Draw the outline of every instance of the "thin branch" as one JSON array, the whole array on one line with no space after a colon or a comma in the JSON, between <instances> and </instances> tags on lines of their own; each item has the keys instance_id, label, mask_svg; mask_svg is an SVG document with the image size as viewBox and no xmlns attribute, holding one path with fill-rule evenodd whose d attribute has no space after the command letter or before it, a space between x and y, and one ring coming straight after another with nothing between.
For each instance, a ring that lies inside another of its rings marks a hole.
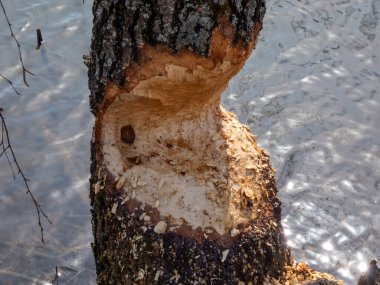
<instances>
[{"instance_id":1,"label":"thin branch","mask_svg":"<svg viewBox=\"0 0 380 285\"><path fill-rule=\"evenodd\" d=\"M16 177L12 164L6 151L6 150L10 148L8 146L5 150L4 148L4 153L7 159L9 165L11 169L13 176L14 179L16 179Z\"/></svg>"},{"instance_id":2,"label":"thin branch","mask_svg":"<svg viewBox=\"0 0 380 285\"><path fill-rule=\"evenodd\" d=\"M0 158L4 155L6 158L11 169L14 179L16 179L16 175L20 175L24 182L26 189L27 189L26 194L30 196L35 206L37 212L38 222L39 227L41 231L41 239L42 243L46 243L44 241L43 228L41 220L41 214L51 225L52 223L47 215L44 211L41 206L36 199L31 191L28 183L29 181L25 176L17 160L11 144L7 127L2 113L3 110L0 106L1 131L0 152ZM9 29L12 37L16 43L18 50L19 59L22 67L23 79L25 85L29 87L29 86L26 80L26 73L36 76L26 68L23 61L21 50L21 46L18 41L12 29L12 26L7 15L5 8L3 4L2 0L0 0L0 4L4 15L8 24ZM1 74L0 73L0 77L7 81L13 89L17 95L21 95L10 80ZM18 173L16 174L14 170L14 165ZM13 159L13 165L11 160L11 159Z\"/></svg>"},{"instance_id":3,"label":"thin branch","mask_svg":"<svg viewBox=\"0 0 380 285\"><path fill-rule=\"evenodd\" d=\"M14 86L12 81L11 81L0 73L0 77L4 79L4 80L8 82L13 89L17 95L21 95L20 94L16 88Z\"/></svg>"},{"instance_id":4,"label":"thin branch","mask_svg":"<svg viewBox=\"0 0 380 285\"><path fill-rule=\"evenodd\" d=\"M2 8L4 14L9 27L10 32L12 37L16 43L18 49L19 59L21 63L22 66L23 80L26 86L30 87L29 86L26 80L26 73L27 73L34 76L36 75L32 73L32 72L25 68L24 63L22 57L21 50L21 46L18 41L12 29L12 27L7 14L4 6L2 0L0 0L0 4ZM2 77L4 78L3 75Z\"/></svg>"},{"instance_id":5,"label":"thin branch","mask_svg":"<svg viewBox=\"0 0 380 285\"><path fill-rule=\"evenodd\" d=\"M6 156L9 164L12 170L15 179L15 173L13 169L11 161L8 156L8 151L13 159L13 164L16 166L17 174L21 175L27 190L26 194L30 195L31 198L35 206L37 212L38 220L38 224L40 228L41 232L41 240L43 244L44 242L43 227L41 221L41 214L51 225L52 223L44 211L41 206L35 198L29 187L28 180L24 174L17 160L11 144L7 127L2 112L3 111L0 107L0 115L2 131L0 146L3 148L0 154L0 158L4 155Z\"/></svg>"}]
</instances>

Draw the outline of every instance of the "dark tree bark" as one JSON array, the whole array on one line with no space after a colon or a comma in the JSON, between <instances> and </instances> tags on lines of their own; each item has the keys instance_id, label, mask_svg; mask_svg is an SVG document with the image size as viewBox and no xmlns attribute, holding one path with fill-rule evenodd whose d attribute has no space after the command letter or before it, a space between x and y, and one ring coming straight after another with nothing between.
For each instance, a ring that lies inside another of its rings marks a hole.
<instances>
[{"instance_id":1,"label":"dark tree bark","mask_svg":"<svg viewBox=\"0 0 380 285\"><path fill-rule=\"evenodd\" d=\"M267 154L256 145L256 141L248 128L237 121L236 117L220 107L220 95L231 77L238 72L256 45L265 10L265 0L229 1L222 0L180 1L175 0L147 1L95 0L93 5L94 21L91 51L88 60L91 109L96 118L92 143L91 194L94 240L93 247L99 284L269 284L284 283L297 277L293 262L283 234L280 203L278 199L273 170Z\"/></svg>"}]
</instances>

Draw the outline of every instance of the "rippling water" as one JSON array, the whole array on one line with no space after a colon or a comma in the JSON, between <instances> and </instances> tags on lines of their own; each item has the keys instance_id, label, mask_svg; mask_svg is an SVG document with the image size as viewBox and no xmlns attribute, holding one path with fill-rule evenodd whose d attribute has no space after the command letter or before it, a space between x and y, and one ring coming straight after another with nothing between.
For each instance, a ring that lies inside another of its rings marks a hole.
<instances>
[{"instance_id":1,"label":"rippling water","mask_svg":"<svg viewBox=\"0 0 380 285\"><path fill-rule=\"evenodd\" d=\"M380 256L379 230L380 226L380 132L379 91L380 83L379 34L380 2L376 0L285 1L270 0L264 26L258 47L244 68L230 84L223 97L223 104L237 113L241 121L251 126L261 146L267 150L277 171L278 185L283 206L284 225L294 257L299 260L306 260L317 269L333 273L350 284L354 283L369 258ZM91 32L91 2L79 0L51 0L17 1L3 0L16 35L20 42L26 67L38 76L27 76L30 88L23 85L15 44L9 34L4 17L0 15L0 73L11 79L22 94L18 97L4 81L0 80L0 105L4 110L13 146L20 163L30 181L30 185L54 225L44 224L46 245L41 244L34 206L26 195L20 176L15 181L5 159L0 159L0 284L51 284L58 266L60 284L95 284L95 269L90 245L92 238L88 190L90 155L89 150L93 118L89 110L86 68L81 57L88 50ZM45 41L40 50L36 51L35 28L40 28Z\"/></svg>"}]
</instances>

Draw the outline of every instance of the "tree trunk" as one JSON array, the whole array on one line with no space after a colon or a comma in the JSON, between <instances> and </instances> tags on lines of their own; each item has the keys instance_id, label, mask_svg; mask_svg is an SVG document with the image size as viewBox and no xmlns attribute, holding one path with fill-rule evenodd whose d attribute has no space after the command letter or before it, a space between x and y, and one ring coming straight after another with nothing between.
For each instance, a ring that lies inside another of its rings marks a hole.
<instances>
[{"instance_id":1,"label":"tree trunk","mask_svg":"<svg viewBox=\"0 0 380 285\"><path fill-rule=\"evenodd\" d=\"M234 114L228 112L220 106L220 96L230 78L238 72L256 45L265 9L265 0L227 1L222 0L181 1L173 0L149 1L93 0L94 23L91 50L88 60L91 109L96 118L92 144L91 189L94 241L93 247L99 284L265 284L284 283L295 270L284 236L281 224L281 210L276 188L274 174L268 156L257 144L248 127L240 124Z\"/></svg>"}]
</instances>

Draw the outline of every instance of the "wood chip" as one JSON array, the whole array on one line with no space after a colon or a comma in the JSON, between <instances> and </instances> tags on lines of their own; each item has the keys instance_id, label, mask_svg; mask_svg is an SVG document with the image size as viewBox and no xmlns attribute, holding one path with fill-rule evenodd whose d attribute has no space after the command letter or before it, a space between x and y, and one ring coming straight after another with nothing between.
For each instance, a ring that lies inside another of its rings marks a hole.
<instances>
[{"instance_id":1,"label":"wood chip","mask_svg":"<svg viewBox=\"0 0 380 285\"><path fill-rule=\"evenodd\" d=\"M159 221L161 222L158 222L154 228L154 231L159 234L161 234L165 232L167 228L167 223L163 221Z\"/></svg>"},{"instance_id":2,"label":"wood chip","mask_svg":"<svg viewBox=\"0 0 380 285\"><path fill-rule=\"evenodd\" d=\"M229 250L228 249L224 251L223 250L222 257L222 262L224 262L225 261L227 256L228 256Z\"/></svg>"},{"instance_id":3,"label":"wood chip","mask_svg":"<svg viewBox=\"0 0 380 285\"><path fill-rule=\"evenodd\" d=\"M155 281L157 282L158 281L161 274L161 270L157 270L155 275L154 280Z\"/></svg>"},{"instance_id":4,"label":"wood chip","mask_svg":"<svg viewBox=\"0 0 380 285\"><path fill-rule=\"evenodd\" d=\"M126 175L128 174L125 172L119 179L116 185L116 189L119 190L124 186L126 179Z\"/></svg>"},{"instance_id":5,"label":"wood chip","mask_svg":"<svg viewBox=\"0 0 380 285\"><path fill-rule=\"evenodd\" d=\"M244 193L246 197L251 198L251 199L255 197L255 193L253 189L248 187L244 188Z\"/></svg>"},{"instance_id":6,"label":"wood chip","mask_svg":"<svg viewBox=\"0 0 380 285\"><path fill-rule=\"evenodd\" d=\"M149 222L151 219L152 218L148 215L145 215L143 219L145 222Z\"/></svg>"},{"instance_id":7,"label":"wood chip","mask_svg":"<svg viewBox=\"0 0 380 285\"><path fill-rule=\"evenodd\" d=\"M129 196L126 196L121 203L121 205L123 205L130 200Z\"/></svg>"},{"instance_id":8,"label":"wood chip","mask_svg":"<svg viewBox=\"0 0 380 285\"><path fill-rule=\"evenodd\" d=\"M166 177L162 177L159 182L158 185L158 190L161 190L166 181L165 178Z\"/></svg>"},{"instance_id":9,"label":"wood chip","mask_svg":"<svg viewBox=\"0 0 380 285\"><path fill-rule=\"evenodd\" d=\"M114 203L112 209L111 208L111 213L115 214L117 210L118 206L118 204L116 203Z\"/></svg>"},{"instance_id":10,"label":"wood chip","mask_svg":"<svg viewBox=\"0 0 380 285\"><path fill-rule=\"evenodd\" d=\"M234 237L240 234L240 231L238 229L234 228L231 230L231 237Z\"/></svg>"},{"instance_id":11,"label":"wood chip","mask_svg":"<svg viewBox=\"0 0 380 285\"><path fill-rule=\"evenodd\" d=\"M99 193L100 189L100 182L99 181L95 184L94 189L95 195L97 195Z\"/></svg>"},{"instance_id":12,"label":"wood chip","mask_svg":"<svg viewBox=\"0 0 380 285\"><path fill-rule=\"evenodd\" d=\"M137 175L132 175L131 180L131 184L133 188L136 188L137 186L138 179Z\"/></svg>"},{"instance_id":13,"label":"wood chip","mask_svg":"<svg viewBox=\"0 0 380 285\"><path fill-rule=\"evenodd\" d=\"M136 279L136 281L141 280L143 279L145 275L145 271L143 269L139 269L138 276Z\"/></svg>"}]
</instances>

